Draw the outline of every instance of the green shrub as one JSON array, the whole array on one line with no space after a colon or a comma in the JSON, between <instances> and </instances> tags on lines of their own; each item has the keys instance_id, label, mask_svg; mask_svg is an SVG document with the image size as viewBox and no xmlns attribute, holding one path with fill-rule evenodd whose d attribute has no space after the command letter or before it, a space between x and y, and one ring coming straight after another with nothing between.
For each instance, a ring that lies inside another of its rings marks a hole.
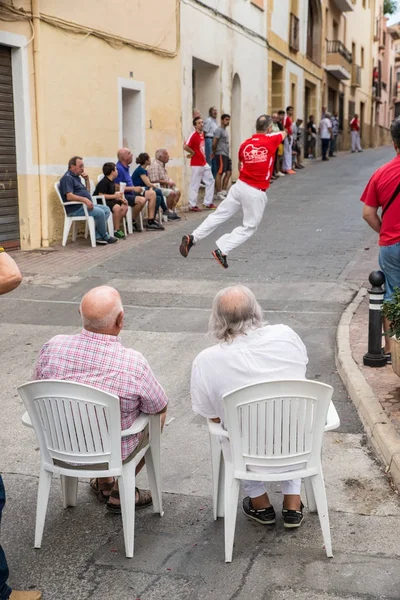
<instances>
[{"instance_id":1,"label":"green shrub","mask_svg":"<svg viewBox=\"0 0 400 600\"><path fill-rule=\"evenodd\" d=\"M384 301L382 310L383 314L390 323L390 329L384 334L388 335L393 336L400 340L400 290L397 286L394 290L392 300Z\"/></svg>"}]
</instances>

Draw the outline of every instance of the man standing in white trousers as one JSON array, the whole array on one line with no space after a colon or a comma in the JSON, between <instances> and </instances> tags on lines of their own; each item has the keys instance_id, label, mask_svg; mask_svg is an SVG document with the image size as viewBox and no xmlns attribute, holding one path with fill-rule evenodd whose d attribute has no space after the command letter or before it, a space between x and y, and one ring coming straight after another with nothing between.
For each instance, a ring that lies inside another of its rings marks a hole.
<instances>
[{"instance_id":1,"label":"man standing in white trousers","mask_svg":"<svg viewBox=\"0 0 400 600\"><path fill-rule=\"evenodd\" d=\"M256 231L262 219L267 200L266 194L274 167L275 153L278 147L286 137L286 132L272 133L272 118L268 115L261 115L256 121L256 134L242 143L239 152L239 180L230 188L227 198L221 202L215 213L209 215L201 225L190 234L184 235L180 246L180 252L183 257L187 257L192 246L210 234L221 224L226 221L241 208L243 212L243 223L228 234L224 235L216 241L217 248L211 253L223 268L228 268L227 257L228 253L251 237Z\"/></svg>"},{"instance_id":2,"label":"man standing in white trousers","mask_svg":"<svg viewBox=\"0 0 400 600\"><path fill-rule=\"evenodd\" d=\"M293 122L292 118L294 109L291 105L286 108L286 115L283 121L283 125L287 136L284 142L284 152L282 164L282 171L283 173L292 175L297 173L293 169Z\"/></svg>"},{"instance_id":3,"label":"man standing in white trousers","mask_svg":"<svg viewBox=\"0 0 400 600\"><path fill-rule=\"evenodd\" d=\"M193 410L207 419L224 424L224 415L223 396L237 388L266 381L290 379L305 379L308 360L306 348L297 334L289 327L283 324L265 325L262 310L251 290L246 287L240 285L225 288L218 293L214 300L209 325L209 331L219 343L202 351L195 359L192 367L191 384L191 397ZM271 525L276 523L275 512L262 481L244 480L243 485L246 496L243 501L243 511L250 518L263 525ZM300 495L301 479L282 481L283 505L282 514L285 528L298 528L303 520L303 507ZM230 454L230 446L223 437L223 451L225 456Z\"/></svg>"},{"instance_id":4,"label":"man standing in white trousers","mask_svg":"<svg viewBox=\"0 0 400 600\"><path fill-rule=\"evenodd\" d=\"M190 158L191 172L192 170L189 194L189 211L196 212L202 211L197 205L198 193L201 181L203 181L206 187L203 207L206 209L216 210L216 206L213 205L213 201L215 182L211 168L206 161L205 148L205 139L203 131L204 122L200 117L194 117L193 124L195 130L184 144L184 149L188 154L188 158Z\"/></svg>"},{"instance_id":5,"label":"man standing in white trousers","mask_svg":"<svg viewBox=\"0 0 400 600\"><path fill-rule=\"evenodd\" d=\"M353 118L350 123L351 136L351 140L352 144L351 151L353 153L357 151L358 153L363 151L361 147L360 138L360 124L358 114L355 114Z\"/></svg>"}]
</instances>

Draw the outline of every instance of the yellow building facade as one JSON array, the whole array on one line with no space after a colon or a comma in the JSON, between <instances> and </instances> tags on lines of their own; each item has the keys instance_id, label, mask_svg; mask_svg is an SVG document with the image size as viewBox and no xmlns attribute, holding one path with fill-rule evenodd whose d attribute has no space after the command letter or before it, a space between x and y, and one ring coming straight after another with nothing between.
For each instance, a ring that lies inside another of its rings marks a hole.
<instances>
[{"instance_id":1,"label":"yellow building facade","mask_svg":"<svg viewBox=\"0 0 400 600\"><path fill-rule=\"evenodd\" d=\"M124 145L131 148L135 156L144 150L152 156L158 147L167 148L172 158L169 168L170 174L180 184L182 168L182 141L179 43L180 39L178 0L163 0L163 10L159 11L159 0L133 4L130 0L119 0L118 5L100 0L57 2L50 0L20 0L12 5L0 1L0 135L3 141L0 159L0 244L11 246L20 244L22 249L46 247L53 241L60 238L63 225L63 212L54 190L54 184L67 169L67 162L71 156L78 155L84 158L86 170L95 182L104 162L116 159L117 150Z\"/></svg>"}]
</instances>

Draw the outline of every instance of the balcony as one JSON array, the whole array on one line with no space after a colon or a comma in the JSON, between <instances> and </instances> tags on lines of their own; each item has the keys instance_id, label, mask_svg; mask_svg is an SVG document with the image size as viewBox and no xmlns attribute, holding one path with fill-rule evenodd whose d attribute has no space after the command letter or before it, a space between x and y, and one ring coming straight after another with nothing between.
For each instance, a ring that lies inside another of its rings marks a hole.
<instances>
[{"instance_id":1,"label":"balcony","mask_svg":"<svg viewBox=\"0 0 400 600\"><path fill-rule=\"evenodd\" d=\"M361 87L361 67L355 64L352 64L351 82L351 86L354 87Z\"/></svg>"},{"instance_id":2,"label":"balcony","mask_svg":"<svg viewBox=\"0 0 400 600\"><path fill-rule=\"evenodd\" d=\"M327 41L326 42L326 63L325 68L327 72L340 81L351 79L352 54L344 45L341 41L337 40Z\"/></svg>"},{"instance_id":3,"label":"balcony","mask_svg":"<svg viewBox=\"0 0 400 600\"><path fill-rule=\"evenodd\" d=\"M296 52L299 50L299 18L298 18L292 13L290 13L290 30L289 43L290 49Z\"/></svg>"},{"instance_id":4,"label":"balcony","mask_svg":"<svg viewBox=\"0 0 400 600\"><path fill-rule=\"evenodd\" d=\"M349 12L354 10L354 5L355 3L350 0L333 0L334 3L338 9L342 12Z\"/></svg>"}]
</instances>

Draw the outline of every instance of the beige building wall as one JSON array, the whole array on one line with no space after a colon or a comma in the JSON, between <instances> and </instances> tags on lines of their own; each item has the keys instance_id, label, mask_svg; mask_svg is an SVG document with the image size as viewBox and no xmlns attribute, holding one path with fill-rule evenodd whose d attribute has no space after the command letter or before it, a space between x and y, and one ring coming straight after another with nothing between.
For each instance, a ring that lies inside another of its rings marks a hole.
<instances>
[{"instance_id":1,"label":"beige building wall","mask_svg":"<svg viewBox=\"0 0 400 600\"><path fill-rule=\"evenodd\" d=\"M0 44L27 44L25 48L15 48L25 66L23 73L13 67L14 81L20 80L25 98L16 100L17 151L21 245L23 249L38 248L60 238L63 224L63 212L54 190L54 184L66 170L68 159L75 154L83 156L89 176L96 182L104 161L116 159L117 148L128 144L135 154L145 150L152 156L158 147L167 147L171 157L170 174L180 185L182 162L179 37L179 16L176 0L163 0L162 11L158 0L132 5L131 0L118 0L118 11L103 0L71 0L67 3L50 0L40 0L33 3L39 6L41 18L36 20L34 41L29 20L10 22L0 20ZM29 13L32 9L31 1L15 4ZM35 43L36 63L32 58ZM143 27L144 23L151 23L151 27Z\"/></svg>"}]
</instances>

